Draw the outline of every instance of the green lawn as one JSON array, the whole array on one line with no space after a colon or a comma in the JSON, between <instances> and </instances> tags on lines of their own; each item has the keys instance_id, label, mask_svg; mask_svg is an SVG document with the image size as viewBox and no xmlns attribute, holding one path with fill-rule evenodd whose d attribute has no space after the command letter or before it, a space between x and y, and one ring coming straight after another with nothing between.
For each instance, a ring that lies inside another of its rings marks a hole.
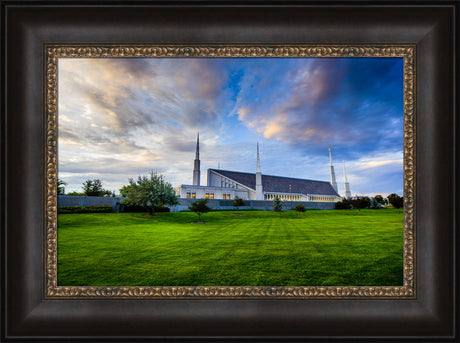
<instances>
[{"instance_id":1,"label":"green lawn","mask_svg":"<svg viewBox=\"0 0 460 343\"><path fill-rule=\"evenodd\" d=\"M63 214L58 215L58 285L63 286L278 286L341 286L402 285L403 271L403 214L391 209L363 210L359 216L357 211L335 210L311 210L301 214L301 218L297 218L297 212L289 211L280 213L261 211L241 211L241 216L233 215L231 211L211 212L201 216L207 224L190 224L198 219L195 213L161 213L152 218L140 213Z\"/></svg>"}]
</instances>

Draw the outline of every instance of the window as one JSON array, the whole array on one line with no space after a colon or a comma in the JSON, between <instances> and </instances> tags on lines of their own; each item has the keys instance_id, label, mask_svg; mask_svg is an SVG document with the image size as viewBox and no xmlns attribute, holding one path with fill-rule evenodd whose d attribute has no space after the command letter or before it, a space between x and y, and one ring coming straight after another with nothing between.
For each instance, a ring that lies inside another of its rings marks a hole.
<instances>
[{"instance_id":1,"label":"window","mask_svg":"<svg viewBox=\"0 0 460 343\"><path fill-rule=\"evenodd\" d=\"M191 198L195 199L196 197L196 193L191 193Z\"/></svg>"},{"instance_id":2,"label":"window","mask_svg":"<svg viewBox=\"0 0 460 343\"><path fill-rule=\"evenodd\" d=\"M191 196L191 192L187 192L186 194L186 198L190 198Z\"/></svg>"},{"instance_id":3,"label":"window","mask_svg":"<svg viewBox=\"0 0 460 343\"><path fill-rule=\"evenodd\" d=\"M214 193L210 193L209 196L210 199L214 199Z\"/></svg>"},{"instance_id":4,"label":"window","mask_svg":"<svg viewBox=\"0 0 460 343\"><path fill-rule=\"evenodd\" d=\"M205 196L206 199L209 199L209 193L206 193Z\"/></svg>"}]
</instances>

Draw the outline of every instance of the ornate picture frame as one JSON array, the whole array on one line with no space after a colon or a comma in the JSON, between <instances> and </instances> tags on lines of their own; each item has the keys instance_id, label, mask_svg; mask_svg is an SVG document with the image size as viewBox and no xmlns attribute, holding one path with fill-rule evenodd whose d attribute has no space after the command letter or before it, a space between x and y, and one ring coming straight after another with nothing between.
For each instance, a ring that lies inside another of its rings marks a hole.
<instances>
[{"instance_id":1,"label":"ornate picture frame","mask_svg":"<svg viewBox=\"0 0 460 343\"><path fill-rule=\"evenodd\" d=\"M46 46L46 85L47 145L46 158L48 167L46 171L47 186L46 279L48 298L70 297L153 298L237 298L241 297L266 298L389 298L416 298L415 275L415 227L414 223L415 213L415 121L416 65L415 46L360 45L355 46L313 45L254 45L240 46L236 45L202 46L187 45L165 46L136 45L94 46L76 45L78 46ZM274 58L281 57L304 58L376 57L380 58L399 57L404 59L403 75L404 83L404 194L405 198L404 219L404 249L403 286L314 286L280 287L208 286L161 286L130 286L109 287L99 286L59 286L57 282L57 173L58 107L57 103L58 93L58 58L130 58L178 58L209 57L213 58L226 57Z\"/></svg>"},{"instance_id":2,"label":"ornate picture frame","mask_svg":"<svg viewBox=\"0 0 460 343\"><path fill-rule=\"evenodd\" d=\"M457 276L456 231L458 224L458 152L455 148L458 126L456 77L459 73L456 58L458 36L458 1L432 1L418 5L410 1L364 3L357 1L315 3L306 1L285 4L275 1L260 3L198 1L140 2L131 5L117 2L92 3L88 2L57 4L53 2L27 3L2 0L2 101L1 132L2 304L1 341L62 340L105 341L346 341L458 341ZM263 50L281 45L283 53L292 54L310 48L311 54L329 54L341 49L348 54L365 54L372 47L385 54L402 53L415 57L407 74L405 108L405 190L409 191L410 205L405 210L405 284L396 290L377 287L351 289L337 288L289 288L286 297L279 288L232 289L208 288L61 288L55 284L56 196L56 133L53 62L60 54L159 54L186 55L202 53L197 47L204 47L220 53L266 54L277 50ZM231 45L238 50L217 50Z\"/></svg>"}]
</instances>

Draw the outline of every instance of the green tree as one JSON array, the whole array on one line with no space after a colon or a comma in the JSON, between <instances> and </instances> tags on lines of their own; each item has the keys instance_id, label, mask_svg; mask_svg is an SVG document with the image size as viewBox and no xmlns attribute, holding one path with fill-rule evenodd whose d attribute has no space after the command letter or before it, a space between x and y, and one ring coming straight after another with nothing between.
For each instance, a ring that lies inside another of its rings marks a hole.
<instances>
[{"instance_id":1,"label":"green tree","mask_svg":"<svg viewBox=\"0 0 460 343\"><path fill-rule=\"evenodd\" d=\"M282 207L281 202L278 196L275 196L273 203L273 210L276 212L280 212L282 211Z\"/></svg>"},{"instance_id":2,"label":"green tree","mask_svg":"<svg viewBox=\"0 0 460 343\"><path fill-rule=\"evenodd\" d=\"M107 190L106 190L102 187L102 183L100 179L96 179L92 180L86 180L83 184L83 195L88 196L114 196L114 192Z\"/></svg>"},{"instance_id":3,"label":"green tree","mask_svg":"<svg viewBox=\"0 0 460 343\"><path fill-rule=\"evenodd\" d=\"M188 208L190 209L190 211L197 213L197 214L199 218L198 220L200 221L201 219L201 215L210 211L211 211L211 208L207 206L208 200L209 199L203 199L196 201L192 202Z\"/></svg>"},{"instance_id":4,"label":"green tree","mask_svg":"<svg viewBox=\"0 0 460 343\"><path fill-rule=\"evenodd\" d=\"M63 195L64 193L65 187L63 186L67 185L67 183L60 179L58 179L57 182L57 194L59 195Z\"/></svg>"},{"instance_id":5,"label":"green tree","mask_svg":"<svg viewBox=\"0 0 460 343\"><path fill-rule=\"evenodd\" d=\"M237 212L241 206L245 206L245 203L243 199L238 197L239 196L235 196L233 203L233 205L236 209Z\"/></svg>"},{"instance_id":6,"label":"green tree","mask_svg":"<svg viewBox=\"0 0 460 343\"><path fill-rule=\"evenodd\" d=\"M335 207L335 209L345 209L350 210L351 206L351 202L350 199L343 198L341 201L336 202Z\"/></svg>"},{"instance_id":7,"label":"green tree","mask_svg":"<svg viewBox=\"0 0 460 343\"><path fill-rule=\"evenodd\" d=\"M68 196L84 196L85 194L81 192L78 192L75 191L67 193Z\"/></svg>"},{"instance_id":8,"label":"green tree","mask_svg":"<svg viewBox=\"0 0 460 343\"><path fill-rule=\"evenodd\" d=\"M361 214L360 209L367 208L370 206L370 198L368 197L358 197L360 196L351 199L351 203L353 207L358 209L360 216Z\"/></svg>"},{"instance_id":9,"label":"green tree","mask_svg":"<svg viewBox=\"0 0 460 343\"><path fill-rule=\"evenodd\" d=\"M374 198L379 204L383 204L384 202L384 197L383 199L382 195L375 195Z\"/></svg>"},{"instance_id":10,"label":"green tree","mask_svg":"<svg viewBox=\"0 0 460 343\"><path fill-rule=\"evenodd\" d=\"M168 205L177 205L179 202L177 195L175 193L173 188L169 182L165 181L162 175L151 172L150 176L139 176L136 182L133 178L129 178L129 185L124 186L119 190L123 197L122 203L123 203L129 206L140 206L148 208L150 215L154 213L156 208L164 207Z\"/></svg>"},{"instance_id":11,"label":"green tree","mask_svg":"<svg viewBox=\"0 0 460 343\"><path fill-rule=\"evenodd\" d=\"M298 212L298 217L300 217L300 214L306 211L306 209L303 204L299 204L295 206L295 210Z\"/></svg>"},{"instance_id":12,"label":"green tree","mask_svg":"<svg viewBox=\"0 0 460 343\"><path fill-rule=\"evenodd\" d=\"M389 202L394 208L398 209L398 213L400 213L399 209L402 208L403 208L403 202L404 204L403 198L394 193L391 194L387 196Z\"/></svg>"}]
</instances>

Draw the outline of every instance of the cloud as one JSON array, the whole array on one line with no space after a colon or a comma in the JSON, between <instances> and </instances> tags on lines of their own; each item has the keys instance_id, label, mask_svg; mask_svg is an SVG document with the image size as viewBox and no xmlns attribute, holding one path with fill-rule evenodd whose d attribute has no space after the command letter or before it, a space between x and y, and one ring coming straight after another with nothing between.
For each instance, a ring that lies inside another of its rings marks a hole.
<instances>
[{"instance_id":1,"label":"cloud","mask_svg":"<svg viewBox=\"0 0 460 343\"><path fill-rule=\"evenodd\" d=\"M272 138L295 145L307 143L323 147L330 145L366 145L369 151L379 149L382 144L391 143L402 144L402 59L342 59L322 58L309 61L301 60L296 62L296 67L284 71L285 78L273 86L282 96L267 96L263 102L239 101L238 118L250 128L255 130L268 139ZM246 92L246 99L251 97L252 89L243 87L240 96ZM257 84L251 84L253 88L258 88Z\"/></svg>"},{"instance_id":2,"label":"cloud","mask_svg":"<svg viewBox=\"0 0 460 343\"><path fill-rule=\"evenodd\" d=\"M255 146L258 140L261 144L263 173L322 180L329 180L327 147L333 146L333 155L336 160L346 160L350 170L350 181L357 191L372 191L362 185L372 184L383 189L392 183L402 185L401 156L394 157L402 148L402 63L397 59L293 59L289 58L265 59L148 58L72 59L68 58L59 60L58 78L59 104L59 176L67 178L69 190L79 190L85 178L100 178L115 190L127 183L127 178L147 174L151 171L162 172L173 185L191 182L196 136L199 130L202 173L202 184L206 183L206 169L215 167L252 172L255 168Z\"/></svg>"}]
</instances>

